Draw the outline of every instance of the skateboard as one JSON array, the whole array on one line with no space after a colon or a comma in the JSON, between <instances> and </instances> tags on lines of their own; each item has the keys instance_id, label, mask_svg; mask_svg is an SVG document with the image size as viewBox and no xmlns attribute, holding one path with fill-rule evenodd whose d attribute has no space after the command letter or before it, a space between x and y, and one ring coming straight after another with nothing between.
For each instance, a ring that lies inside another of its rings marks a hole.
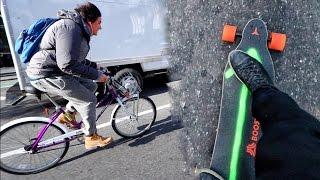
<instances>
[{"instance_id":1,"label":"skateboard","mask_svg":"<svg viewBox=\"0 0 320 180\"><path fill-rule=\"evenodd\" d=\"M261 135L259 120L253 118L251 112L251 93L247 87L237 78L228 61L223 74L223 78L222 95L221 99L219 119L213 152L211 160L210 169L205 170L200 173L201 179L255 179L255 160L257 143ZM237 34L237 27L229 25L224 26L222 37L222 41L235 42L236 37L240 36L241 40L236 50L242 51L261 63L273 81L275 77L275 73L272 59L270 55L269 49L280 51L284 50L287 35L278 33L268 33L266 23L260 19L251 19L245 26L241 34ZM220 178L214 175L214 173L220 174Z\"/></svg>"}]
</instances>

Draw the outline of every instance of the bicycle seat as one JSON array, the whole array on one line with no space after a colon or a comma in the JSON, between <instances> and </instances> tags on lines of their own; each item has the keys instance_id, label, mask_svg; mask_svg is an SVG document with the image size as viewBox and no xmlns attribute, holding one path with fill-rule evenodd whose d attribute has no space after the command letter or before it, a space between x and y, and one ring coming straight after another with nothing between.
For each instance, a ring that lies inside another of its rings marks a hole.
<instances>
[{"instance_id":1,"label":"bicycle seat","mask_svg":"<svg viewBox=\"0 0 320 180\"><path fill-rule=\"evenodd\" d=\"M44 93L47 93L37 89L31 85L27 85L26 87L25 85L25 92L28 93L35 95L40 95Z\"/></svg>"},{"instance_id":2,"label":"bicycle seat","mask_svg":"<svg viewBox=\"0 0 320 180\"><path fill-rule=\"evenodd\" d=\"M25 93L33 94L34 95L39 99L41 99L41 94L46 93L37 89L31 85L28 85L24 87L24 90L22 94L18 95L18 97L16 96L13 98L10 99L14 99L8 104L15 105L17 104L27 97Z\"/></svg>"}]
</instances>

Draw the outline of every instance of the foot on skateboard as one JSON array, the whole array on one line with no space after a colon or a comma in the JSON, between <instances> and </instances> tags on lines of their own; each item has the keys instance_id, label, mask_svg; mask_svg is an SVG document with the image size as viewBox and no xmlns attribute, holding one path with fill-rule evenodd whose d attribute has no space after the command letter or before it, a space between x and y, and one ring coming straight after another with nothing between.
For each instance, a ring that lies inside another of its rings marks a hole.
<instances>
[{"instance_id":1,"label":"foot on skateboard","mask_svg":"<svg viewBox=\"0 0 320 180\"><path fill-rule=\"evenodd\" d=\"M274 84L273 83L268 74L260 63L256 60L247 54L242 51L238 50L233 50L229 55L229 62L231 66L239 80L243 82L251 91L252 92L258 89L259 88L267 86L271 86Z\"/></svg>"}]
</instances>

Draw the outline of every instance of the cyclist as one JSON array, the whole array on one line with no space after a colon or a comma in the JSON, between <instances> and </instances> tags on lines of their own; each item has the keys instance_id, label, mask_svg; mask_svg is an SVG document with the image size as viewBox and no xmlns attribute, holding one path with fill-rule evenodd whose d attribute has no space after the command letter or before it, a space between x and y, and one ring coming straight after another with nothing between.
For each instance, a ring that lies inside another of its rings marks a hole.
<instances>
[{"instance_id":1,"label":"cyclist","mask_svg":"<svg viewBox=\"0 0 320 180\"><path fill-rule=\"evenodd\" d=\"M259 119L263 134L258 145L256 157L256 173L257 179L320 179L320 123L317 119L300 108L294 100L288 95L282 92L276 88L261 64L246 54L240 51L233 51L230 55L230 64L234 70L238 78L245 83L252 93L252 113L255 118Z\"/></svg>"},{"instance_id":2,"label":"cyclist","mask_svg":"<svg viewBox=\"0 0 320 180\"><path fill-rule=\"evenodd\" d=\"M96 121L96 106L97 100L94 94L97 86L93 80L100 82L107 82L109 78L103 73L98 71L97 64L86 59L88 53L90 48L89 44L91 36L96 35L101 28L101 11L93 4L88 2L78 6L74 11L60 10L58 13L59 20L49 27L42 39L40 45L40 50L31 58L26 71L32 85L38 89L49 93L56 94L61 96L69 101L66 107L66 113L59 116L59 122L67 125L72 128L75 124L75 111L79 112L84 122L85 148L88 149L105 146L112 142L112 137L103 137L97 134Z\"/></svg>"}]
</instances>

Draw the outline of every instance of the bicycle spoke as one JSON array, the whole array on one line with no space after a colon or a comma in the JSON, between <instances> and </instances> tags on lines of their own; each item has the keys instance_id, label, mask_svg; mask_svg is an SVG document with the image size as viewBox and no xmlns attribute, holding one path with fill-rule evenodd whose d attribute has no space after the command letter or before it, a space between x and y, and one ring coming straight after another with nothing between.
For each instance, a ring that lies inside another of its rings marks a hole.
<instances>
[{"instance_id":1,"label":"bicycle spoke","mask_svg":"<svg viewBox=\"0 0 320 180\"><path fill-rule=\"evenodd\" d=\"M31 140L31 136L29 132L29 130L27 130L27 134L28 134L27 138L29 141L30 143ZM30 132L34 132L36 131L32 131Z\"/></svg>"},{"instance_id":2,"label":"bicycle spoke","mask_svg":"<svg viewBox=\"0 0 320 180\"><path fill-rule=\"evenodd\" d=\"M16 164L15 161L11 161L7 164L10 165L12 165L14 168ZM15 160L17 157L13 157L9 158Z\"/></svg>"},{"instance_id":3,"label":"bicycle spoke","mask_svg":"<svg viewBox=\"0 0 320 180\"><path fill-rule=\"evenodd\" d=\"M30 164L36 164L35 163L35 159L33 155L30 154L29 158L30 156ZM33 163L33 162L34 162L34 163Z\"/></svg>"},{"instance_id":4,"label":"bicycle spoke","mask_svg":"<svg viewBox=\"0 0 320 180\"><path fill-rule=\"evenodd\" d=\"M4 130L1 135L1 152L4 153L1 159L1 167L10 172L23 173L29 174L29 173L42 171L50 167L59 161L65 154L69 146L69 142L67 141L54 145L43 148L34 153L23 152L22 155L20 151L24 146L34 142L35 139L31 139L36 136L47 124L46 122L36 121L31 122L27 122L22 122L21 124L15 125ZM45 133L41 141L44 141L64 134L63 130L53 124Z\"/></svg>"},{"instance_id":5,"label":"bicycle spoke","mask_svg":"<svg viewBox=\"0 0 320 180\"><path fill-rule=\"evenodd\" d=\"M17 168L21 161L22 163L23 161L22 160L26 157L23 155L17 157L22 157L19 159L20 160L16 162L20 162L16 164L18 165L16 166Z\"/></svg>"},{"instance_id":6,"label":"bicycle spoke","mask_svg":"<svg viewBox=\"0 0 320 180\"><path fill-rule=\"evenodd\" d=\"M30 153L28 158L29 160L29 169L32 169L31 156L31 155Z\"/></svg>"},{"instance_id":7,"label":"bicycle spoke","mask_svg":"<svg viewBox=\"0 0 320 180\"><path fill-rule=\"evenodd\" d=\"M40 155L37 155L40 157L44 160L45 164L49 164L46 162L48 162L46 158L44 156Z\"/></svg>"},{"instance_id":8,"label":"bicycle spoke","mask_svg":"<svg viewBox=\"0 0 320 180\"><path fill-rule=\"evenodd\" d=\"M122 106L118 107L119 110L117 110L113 117L116 120L113 120L112 126L117 134L124 137L137 137L145 132L150 129L150 127L153 123L155 119L155 113L156 115L155 107L151 100L142 97L140 98L136 98L130 99L125 102L126 107ZM126 117L130 117L127 120ZM125 121L123 120L126 119Z\"/></svg>"},{"instance_id":9,"label":"bicycle spoke","mask_svg":"<svg viewBox=\"0 0 320 180\"><path fill-rule=\"evenodd\" d=\"M28 139L26 136L28 136L26 134L26 130L25 129L29 126L27 126L21 129L17 129L17 130L22 138L25 139L25 138Z\"/></svg>"},{"instance_id":10,"label":"bicycle spoke","mask_svg":"<svg viewBox=\"0 0 320 180\"><path fill-rule=\"evenodd\" d=\"M17 141L24 145L27 145L24 143L19 139L15 136L14 137L16 138L9 138L16 141ZM19 141L19 140L20 140L21 141Z\"/></svg>"},{"instance_id":11,"label":"bicycle spoke","mask_svg":"<svg viewBox=\"0 0 320 180\"><path fill-rule=\"evenodd\" d=\"M144 109L142 108L144 105L144 103L141 103L139 110L140 108L143 112ZM137 112L137 116L139 117L139 112Z\"/></svg>"},{"instance_id":12,"label":"bicycle spoke","mask_svg":"<svg viewBox=\"0 0 320 180\"><path fill-rule=\"evenodd\" d=\"M131 132L134 132L135 127L134 126L132 122L133 122L131 119L129 124L130 126L131 124L130 129L134 131Z\"/></svg>"}]
</instances>

